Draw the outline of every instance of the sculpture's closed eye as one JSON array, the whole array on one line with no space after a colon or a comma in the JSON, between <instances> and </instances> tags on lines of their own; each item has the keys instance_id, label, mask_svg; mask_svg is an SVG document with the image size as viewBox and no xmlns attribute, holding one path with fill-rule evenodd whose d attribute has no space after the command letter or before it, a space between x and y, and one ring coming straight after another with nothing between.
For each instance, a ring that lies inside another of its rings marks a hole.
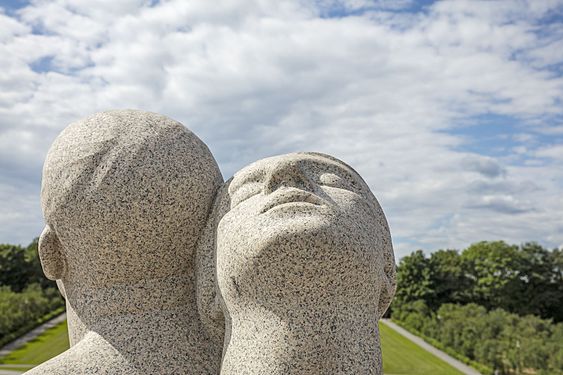
<instances>
[{"instance_id":1,"label":"sculpture's closed eye","mask_svg":"<svg viewBox=\"0 0 563 375\"><path fill-rule=\"evenodd\" d=\"M335 188L348 190L353 192L357 192L357 186L356 181L346 176L342 177L334 173L328 172L322 173L319 177L319 185L326 186Z\"/></svg>"},{"instance_id":2,"label":"sculpture's closed eye","mask_svg":"<svg viewBox=\"0 0 563 375\"><path fill-rule=\"evenodd\" d=\"M262 192L262 188L263 184L262 182L254 181L249 181L239 186L235 191L231 193L231 209L250 198Z\"/></svg>"},{"instance_id":3,"label":"sculpture's closed eye","mask_svg":"<svg viewBox=\"0 0 563 375\"><path fill-rule=\"evenodd\" d=\"M324 173L320 175L319 180L321 185L326 185L331 186L338 187L343 184L342 183L342 178L333 173Z\"/></svg>"}]
</instances>

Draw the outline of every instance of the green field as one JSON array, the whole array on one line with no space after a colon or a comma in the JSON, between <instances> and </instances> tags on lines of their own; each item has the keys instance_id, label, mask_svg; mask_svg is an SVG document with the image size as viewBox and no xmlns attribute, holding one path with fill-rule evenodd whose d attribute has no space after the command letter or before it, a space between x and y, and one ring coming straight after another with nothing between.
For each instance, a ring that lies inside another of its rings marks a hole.
<instances>
[{"instance_id":1,"label":"green field","mask_svg":"<svg viewBox=\"0 0 563 375\"><path fill-rule=\"evenodd\" d=\"M386 326L380 325L383 356L384 373L388 375L431 375L450 375L463 374ZM69 346L66 321L46 331L21 348L13 352L9 356L0 359L0 369L24 371L49 359L66 350Z\"/></svg>"},{"instance_id":2,"label":"green field","mask_svg":"<svg viewBox=\"0 0 563 375\"><path fill-rule=\"evenodd\" d=\"M384 324L380 324L380 330L382 347L384 371L385 375L393 375L397 374L406 375L451 375L464 374L420 347L393 330Z\"/></svg>"},{"instance_id":3,"label":"green field","mask_svg":"<svg viewBox=\"0 0 563 375\"><path fill-rule=\"evenodd\" d=\"M0 359L0 369L9 370L19 370L24 371L37 365L57 355L67 349L69 346L68 334L66 321L56 326L49 329L39 336L22 347L12 352L7 356Z\"/></svg>"}]
</instances>

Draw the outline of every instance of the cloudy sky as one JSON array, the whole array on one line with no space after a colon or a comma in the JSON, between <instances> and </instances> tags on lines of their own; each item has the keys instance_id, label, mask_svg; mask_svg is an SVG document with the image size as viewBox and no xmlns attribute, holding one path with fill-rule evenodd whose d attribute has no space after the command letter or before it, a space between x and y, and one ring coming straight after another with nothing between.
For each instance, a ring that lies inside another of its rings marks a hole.
<instances>
[{"instance_id":1,"label":"cloudy sky","mask_svg":"<svg viewBox=\"0 0 563 375\"><path fill-rule=\"evenodd\" d=\"M536 241L551 248L563 246L563 1L537 0L511 1L259 0L190 1L98 0L13 1L0 1L0 242L27 244L40 233L43 224L39 201L42 162L52 141L67 124L97 111L116 108L138 108L165 114L185 124L210 146L226 178L251 161L275 154L305 150L329 153L351 164L368 182L387 214L398 257L416 249L463 248L475 241L500 239L513 243Z\"/></svg>"}]
</instances>

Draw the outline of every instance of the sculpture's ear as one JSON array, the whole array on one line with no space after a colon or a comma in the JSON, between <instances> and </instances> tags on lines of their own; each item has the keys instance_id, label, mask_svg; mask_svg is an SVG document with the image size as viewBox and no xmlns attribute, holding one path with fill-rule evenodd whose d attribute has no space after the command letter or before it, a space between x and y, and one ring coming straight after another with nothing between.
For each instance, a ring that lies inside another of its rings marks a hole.
<instances>
[{"instance_id":1,"label":"sculpture's ear","mask_svg":"<svg viewBox=\"0 0 563 375\"><path fill-rule=\"evenodd\" d=\"M66 272L66 260L63 253L61 244L55 232L48 224L44 229L40 237L38 247L39 256L44 273L46 277L52 280L62 279Z\"/></svg>"}]
</instances>

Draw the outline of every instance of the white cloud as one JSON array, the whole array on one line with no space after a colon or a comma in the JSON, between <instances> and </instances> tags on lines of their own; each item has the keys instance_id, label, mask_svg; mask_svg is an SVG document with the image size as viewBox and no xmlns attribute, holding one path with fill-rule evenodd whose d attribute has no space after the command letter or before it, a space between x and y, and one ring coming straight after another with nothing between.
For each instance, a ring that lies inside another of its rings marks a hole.
<instances>
[{"instance_id":1,"label":"white cloud","mask_svg":"<svg viewBox=\"0 0 563 375\"><path fill-rule=\"evenodd\" d=\"M554 145L556 146L552 146L544 147L539 149L535 152L535 156L539 157L543 157L553 159L559 161L563 161L563 145Z\"/></svg>"},{"instance_id":2,"label":"white cloud","mask_svg":"<svg viewBox=\"0 0 563 375\"><path fill-rule=\"evenodd\" d=\"M557 124L559 125L546 126L542 126L536 129L538 132L549 135L563 135L563 124Z\"/></svg>"},{"instance_id":3,"label":"white cloud","mask_svg":"<svg viewBox=\"0 0 563 375\"><path fill-rule=\"evenodd\" d=\"M321 13L339 12L345 15L348 13L363 10L400 10L412 7L416 5L416 1L412 0L344 0L340 1L336 0L317 0L316 3L317 7L321 10Z\"/></svg>"},{"instance_id":4,"label":"white cloud","mask_svg":"<svg viewBox=\"0 0 563 375\"><path fill-rule=\"evenodd\" d=\"M486 177L492 178L501 176L506 173L502 166L492 158L478 157L473 155L463 160L463 165L467 170L471 170L476 172Z\"/></svg>"},{"instance_id":5,"label":"white cloud","mask_svg":"<svg viewBox=\"0 0 563 375\"><path fill-rule=\"evenodd\" d=\"M563 79L548 68L563 58L548 52L557 31L538 33L540 20L558 4L519 1L509 6L504 2L441 1L421 13L393 12L385 1L312 2L227 0L218 5L203 1L169 1L153 6L147 1L99 1L95 7L80 1L39 1L20 11L17 19L0 14L0 21L8 25L0 38L0 146L0 197L13 203L0 209L0 241L26 242L36 235L29 228L39 227L38 198L30 192L39 184L41 162L52 139L68 123L96 111L112 108L139 108L164 113L184 123L206 141L218 159L226 178L249 162L273 154L310 149L334 154L354 166L371 186L387 214L400 256L420 246L430 250L442 247L462 247L481 239L502 239L513 242L536 240L552 247L563 243L562 227L555 219L563 208L561 197L563 174L556 164L559 154L529 140L529 132L558 132L554 117L562 114ZM507 147L508 156L496 157L463 151L468 139L449 131L477 116L489 113L512 116L531 127L512 138L529 148ZM17 185L25 186L25 202L11 198ZM331 7L338 7L339 18L325 18ZM49 73L31 69L47 60ZM24 220L35 220L30 227ZM531 157L550 157L538 161Z\"/></svg>"},{"instance_id":6,"label":"white cloud","mask_svg":"<svg viewBox=\"0 0 563 375\"><path fill-rule=\"evenodd\" d=\"M28 26L2 13L2 8L0 8L0 42L4 42L8 41L12 39L16 36L28 33L32 30Z\"/></svg>"}]
</instances>

